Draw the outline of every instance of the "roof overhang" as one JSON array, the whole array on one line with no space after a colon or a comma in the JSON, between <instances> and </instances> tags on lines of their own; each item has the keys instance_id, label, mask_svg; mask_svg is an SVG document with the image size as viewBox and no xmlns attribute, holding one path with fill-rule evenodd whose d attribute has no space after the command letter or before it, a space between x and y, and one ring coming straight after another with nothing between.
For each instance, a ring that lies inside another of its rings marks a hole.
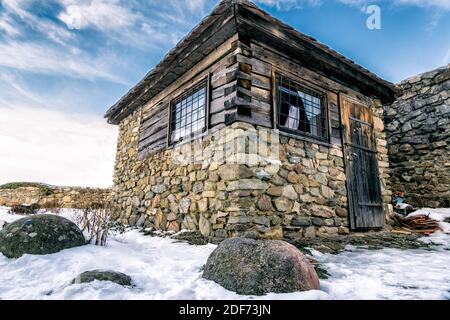
<instances>
[{"instance_id":1,"label":"roof overhang","mask_svg":"<svg viewBox=\"0 0 450 320\"><path fill-rule=\"evenodd\" d=\"M384 103L389 103L393 101L398 90L395 85L378 77L374 74L326 46L269 15L247 0L223 0L214 10L211 14L206 18L171 50L157 66L150 72L134 87L114 105L108 110L105 116L110 124L116 124L154 97L213 51L218 46L237 33L241 36L264 43L288 56L293 57L302 65L327 77L371 97L377 97Z\"/></svg>"}]
</instances>

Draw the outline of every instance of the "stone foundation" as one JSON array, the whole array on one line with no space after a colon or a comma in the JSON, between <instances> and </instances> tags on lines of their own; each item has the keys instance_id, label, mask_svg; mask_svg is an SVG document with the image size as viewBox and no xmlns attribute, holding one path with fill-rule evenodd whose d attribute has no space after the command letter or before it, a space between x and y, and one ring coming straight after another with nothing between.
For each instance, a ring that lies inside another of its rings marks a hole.
<instances>
[{"instance_id":1,"label":"stone foundation","mask_svg":"<svg viewBox=\"0 0 450 320\"><path fill-rule=\"evenodd\" d=\"M276 131L239 122L186 144L157 153L139 161L137 155L140 111L121 122L115 173L115 185L113 189L114 218L126 224L146 227L164 231L197 230L212 241L219 241L228 237L243 236L264 239L287 239L325 237L349 233L346 180L342 147L338 145L320 144L286 136ZM389 177L386 168L380 168L384 197L389 203L390 195L385 179ZM379 134L380 148L386 151L380 154L380 161L387 161L386 142Z\"/></svg>"},{"instance_id":2,"label":"stone foundation","mask_svg":"<svg viewBox=\"0 0 450 320\"><path fill-rule=\"evenodd\" d=\"M105 206L110 202L111 190L109 189L97 189L73 187L48 187L43 185L42 187L37 186L27 187L23 187L8 189L0 189L0 206L8 206L8 207L25 204L29 205L33 204L37 204L42 208L68 208L83 209L91 206L100 204Z\"/></svg>"},{"instance_id":3,"label":"stone foundation","mask_svg":"<svg viewBox=\"0 0 450 320\"><path fill-rule=\"evenodd\" d=\"M400 83L403 93L394 104L385 107L386 129L388 134L389 152L392 171L392 191L405 191L408 203L418 207L450 207L450 65L445 67L417 76Z\"/></svg>"}]
</instances>

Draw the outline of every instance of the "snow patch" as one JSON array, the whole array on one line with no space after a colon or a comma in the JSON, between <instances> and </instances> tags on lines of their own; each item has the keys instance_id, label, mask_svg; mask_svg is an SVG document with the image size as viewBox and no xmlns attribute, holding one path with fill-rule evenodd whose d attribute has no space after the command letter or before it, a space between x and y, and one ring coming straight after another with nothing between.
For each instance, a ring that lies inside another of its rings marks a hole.
<instances>
[{"instance_id":1,"label":"snow patch","mask_svg":"<svg viewBox=\"0 0 450 320\"><path fill-rule=\"evenodd\" d=\"M370 250L349 246L345 252L335 255L313 251L313 256L330 275L329 279L321 281L321 291L300 292L287 294L269 294L262 297L242 296L227 290L213 282L202 279L202 268L216 245L197 246L175 241L169 238L147 237L137 230L130 230L121 235L117 234L111 237L106 248L91 245L69 249L53 255L39 256L26 255L13 261L0 254L0 299L59 299L72 300L83 299L94 300L161 299L210 300L237 299L259 300L270 299L298 300L339 299L449 299L450 293L450 235L440 232L425 238L421 241L444 245L428 250L423 249L409 250L392 249ZM95 269L104 269L122 272L132 277L135 287L127 288L108 282L95 282L86 284L70 285L71 280L81 273ZM10 215L7 208L0 207L0 219L9 223L21 218L23 216ZM64 209L59 213L75 222L80 211Z\"/></svg>"}]
</instances>

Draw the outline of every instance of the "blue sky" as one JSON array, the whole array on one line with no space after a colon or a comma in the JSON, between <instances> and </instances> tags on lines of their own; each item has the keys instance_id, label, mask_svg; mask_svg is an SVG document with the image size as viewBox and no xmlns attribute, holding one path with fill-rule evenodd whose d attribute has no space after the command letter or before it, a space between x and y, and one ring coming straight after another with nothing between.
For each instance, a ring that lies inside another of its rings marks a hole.
<instances>
[{"instance_id":1,"label":"blue sky","mask_svg":"<svg viewBox=\"0 0 450 320\"><path fill-rule=\"evenodd\" d=\"M106 125L102 117L105 111L137 82L193 27L218 4L217 0L36 0L0 0L0 130L0 166L7 169L0 171L0 182L30 179L59 184L110 185L115 148L116 128ZM314 37L389 81L397 82L408 77L450 63L450 0L255 0L267 11L301 31ZM382 30L369 30L366 26L367 15L364 8L374 3L381 8ZM30 166L29 159L40 159L35 166ZM67 159L67 154L71 155L72 160Z\"/></svg>"}]
</instances>

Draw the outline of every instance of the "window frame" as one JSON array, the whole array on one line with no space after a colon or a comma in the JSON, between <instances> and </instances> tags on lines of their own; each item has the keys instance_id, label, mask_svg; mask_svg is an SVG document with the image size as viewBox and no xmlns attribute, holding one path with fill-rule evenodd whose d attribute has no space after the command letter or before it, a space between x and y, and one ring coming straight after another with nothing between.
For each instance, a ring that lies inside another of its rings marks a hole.
<instances>
[{"instance_id":1,"label":"window frame","mask_svg":"<svg viewBox=\"0 0 450 320\"><path fill-rule=\"evenodd\" d=\"M208 123L210 103L209 82L210 84L209 77L206 77L186 89L176 97L171 99L169 103L169 114L168 147L173 146L180 143L184 143L188 141L192 141L196 137L205 133L208 129L209 123ZM197 91L203 88L205 89L205 111L203 128L197 132L193 134L188 135L175 140L172 139L172 137L174 130L173 126L175 122L173 117L174 115L174 107L176 107L176 104L183 100L192 95Z\"/></svg>"},{"instance_id":2,"label":"window frame","mask_svg":"<svg viewBox=\"0 0 450 320\"><path fill-rule=\"evenodd\" d=\"M315 86L305 84L304 81L296 79L292 76L285 75L276 71L274 74L275 90L275 99L276 106L274 109L274 120L275 126L280 132L284 132L298 137L310 139L317 142L326 143L330 143L330 138L329 109L327 91L319 89ZM317 135L310 133L288 128L280 124L281 106L281 94L282 90L280 90L283 78L286 79L292 83L294 83L296 87L303 90L304 93L320 99L321 113L321 117L323 124L324 135Z\"/></svg>"}]
</instances>

